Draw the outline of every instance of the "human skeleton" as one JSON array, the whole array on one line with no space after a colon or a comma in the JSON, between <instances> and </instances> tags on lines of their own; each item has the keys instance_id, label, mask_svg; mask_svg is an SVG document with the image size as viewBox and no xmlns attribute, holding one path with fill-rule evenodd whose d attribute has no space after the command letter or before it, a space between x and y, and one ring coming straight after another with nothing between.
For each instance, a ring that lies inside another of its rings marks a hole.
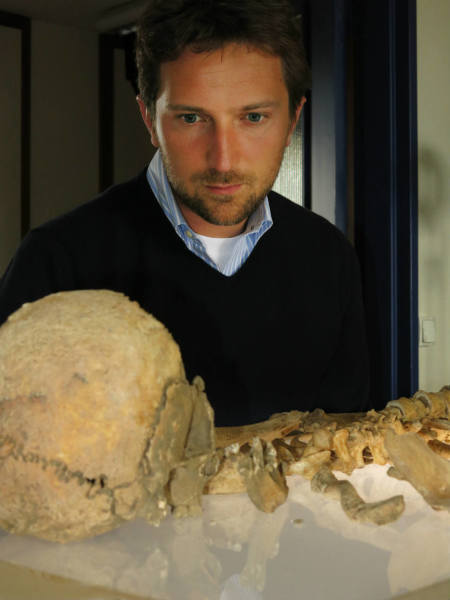
<instances>
[{"instance_id":1,"label":"human skeleton","mask_svg":"<svg viewBox=\"0 0 450 600\"><path fill-rule=\"evenodd\" d=\"M312 490L337 496L349 518L381 524L397 519L405 505L401 496L367 505L348 481L337 479L335 473L349 473L370 463L394 465L391 474L409 480L435 509L450 509L450 387L445 387L438 393L419 392L413 397L390 401L384 410L357 414L326 414L322 411L278 413L266 422L240 427L214 428L214 417L199 376L189 385L185 376L180 351L164 326L123 295L109 291L88 290L54 294L20 308L0 329L0 526L10 531L62 542L94 536L139 516L156 525L171 511L178 517L200 513L202 494L246 492L258 508L272 513L288 497L287 475L300 475L311 480Z\"/></svg>"}]
</instances>

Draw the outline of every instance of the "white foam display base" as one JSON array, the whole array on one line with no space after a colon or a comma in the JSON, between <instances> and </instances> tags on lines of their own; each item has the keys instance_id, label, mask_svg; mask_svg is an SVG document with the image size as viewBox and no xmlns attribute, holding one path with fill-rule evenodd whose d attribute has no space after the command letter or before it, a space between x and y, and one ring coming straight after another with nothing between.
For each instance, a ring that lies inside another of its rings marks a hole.
<instances>
[{"instance_id":1,"label":"white foam display base","mask_svg":"<svg viewBox=\"0 0 450 600\"><path fill-rule=\"evenodd\" d=\"M26 537L14 536L0 530L0 562L14 569L0 578L0 599L34 598L25 592L13 592L14 580L31 572L47 575L50 597L51 577L58 576L59 598L85 598L89 600L140 598L160 600L385 600L411 593L415 599L438 600L450 598L450 513L443 511L433 511L409 484L386 476L387 467L373 465L354 472L349 478L365 501L376 501L398 494L404 494L406 510L395 523L382 526L352 522L343 512L338 502L310 490L310 482L300 477L289 477L289 500L272 514L259 513L245 494L225 496L203 496L203 516L181 520L169 518L158 527L151 526L141 520L130 522L113 531L89 540L62 545ZM91 588L84 593L69 591L75 582ZM47 600L40 587L40 600ZM67 581L67 595L63 590ZM428 587L428 592L417 592Z\"/></svg>"}]
</instances>

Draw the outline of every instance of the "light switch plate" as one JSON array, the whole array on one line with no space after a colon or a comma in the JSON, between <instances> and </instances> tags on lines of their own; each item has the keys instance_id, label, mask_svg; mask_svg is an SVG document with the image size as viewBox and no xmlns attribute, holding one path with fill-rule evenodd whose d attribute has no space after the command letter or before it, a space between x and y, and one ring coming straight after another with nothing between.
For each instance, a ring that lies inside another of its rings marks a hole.
<instances>
[{"instance_id":1,"label":"light switch plate","mask_svg":"<svg viewBox=\"0 0 450 600\"><path fill-rule=\"evenodd\" d=\"M420 339L419 346L426 347L435 344L436 340L436 318L433 316L420 316Z\"/></svg>"}]
</instances>

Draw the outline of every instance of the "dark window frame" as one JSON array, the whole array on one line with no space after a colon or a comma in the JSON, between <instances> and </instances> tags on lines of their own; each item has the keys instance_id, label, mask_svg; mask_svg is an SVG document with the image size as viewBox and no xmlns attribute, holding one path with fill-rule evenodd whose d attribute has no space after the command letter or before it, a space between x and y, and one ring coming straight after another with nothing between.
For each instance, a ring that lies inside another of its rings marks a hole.
<instances>
[{"instance_id":1,"label":"dark window frame","mask_svg":"<svg viewBox=\"0 0 450 600\"><path fill-rule=\"evenodd\" d=\"M19 29L21 33L21 233L22 239L30 229L30 132L31 110L31 26L30 19L26 17L2 11L0 11L0 24L1 26Z\"/></svg>"},{"instance_id":2,"label":"dark window frame","mask_svg":"<svg viewBox=\"0 0 450 600\"><path fill-rule=\"evenodd\" d=\"M361 262L369 341L371 347L372 387L372 403L378 407L391 398L412 395L418 388L418 193L417 170L417 81L416 36L416 0L381 0L377 3L353 1L353 24L355 100L354 128L355 244Z\"/></svg>"},{"instance_id":3,"label":"dark window frame","mask_svg":"<svg viewBox=\"0 0 450 600\"><path fill-rule=\"evenodd\" d=\"M137 96L136 68L133 60L134 36L134 30L130 29L123 32L107 32L99 35L99 163L99 192L114 184L114 120L115 98L114 57L114 51L120 49L124 51L124 74L134 89Z\"/></svg>"},{"instance_id":4,"label":"dark window frame","mask_svg":"<svg viewBox=\"0 0 450 600\"><path fill-rule=\"evenodd\" d=\"M418 287L417 126L416 0L380 0L376 3L357 0L309 0L310 9L309 34L312 41L311 56L313 79L312 97L311 160L316 169L311 171L313 211L320 205L317 188L328 190L335 195L335 223L354 243L360 261L371 367L371 405L381 409L389 399L413 395L418 387ZM319 173L316 165L323 165Z\"/></svg>"}]
</instances>

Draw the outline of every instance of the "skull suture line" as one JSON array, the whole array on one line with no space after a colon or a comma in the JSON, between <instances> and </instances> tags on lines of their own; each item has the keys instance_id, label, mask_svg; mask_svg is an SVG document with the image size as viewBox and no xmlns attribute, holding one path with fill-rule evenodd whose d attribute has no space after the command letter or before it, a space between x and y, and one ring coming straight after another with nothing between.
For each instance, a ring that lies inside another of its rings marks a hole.
<instances>
[{"instance_id":1,"label":"skull suture line","mask_svg":"<svg viewBox=\"0 0 450 600\"><path fill-rule=\"evenodd\" d=\"M169 511L168 499L171 493L177 497L172 503L181 514L199 510L201 493L209 473L215 470L213 413L202 390L201 379L190 385L186 380L179 348L163 325L123 295L114 292L93 290L59 293L25 305L10 317L0 330L0 526L14 533L29 534L55 541L75 540L104 532L138 515L157 524ZM173 477L175 467L181 467L177 477ZM172 490L167 484L172 471Z\"/></svg>"}]
</instances>

